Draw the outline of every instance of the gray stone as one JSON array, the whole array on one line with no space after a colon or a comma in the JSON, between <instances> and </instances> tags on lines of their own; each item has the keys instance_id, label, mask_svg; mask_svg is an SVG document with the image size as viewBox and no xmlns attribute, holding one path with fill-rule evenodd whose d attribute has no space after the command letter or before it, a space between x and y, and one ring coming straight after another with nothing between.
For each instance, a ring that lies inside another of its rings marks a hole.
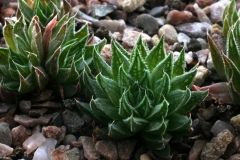
<instances>
[{"instance_id":1,"label":"gray stone","mask_svg":"<svg viewBox=\"0 0 240 160\"><path fill-rule=\"evenodd\" d=\"M136 144L136 141L134 140L132 141L128 140L124 140L126 141L117 142L117 148L119 156L120 159L123 160L127 160L131 159L133 151L134 151L134 148Z\"/></svg>"},{"instance_id":2,"label":"gray stone","mask_svg":"<svg viewBox=\"0 0 240 160\"><path fill-rule=\"evenodd\" d=\"M159 27L158 22L153 16L146 14L143 14L139 15L136 19L136 25L144 29L144 31L145 31L150 35L152 35L157 34L158 30Z\"/></svg>"},{"instance_id":3,"label":"gray stone","mask_svg":"<svg viewBox=\"0 0 240 160\"><path fill-rule=\"evenodd\" d=\"M82 143L84 152L85 159L86 158L89 160L96 160L100 158L100 154L96 151L95 146L95 145L92 138L90 137L83 136L79 137L79 139Z\"/></svg>"},{"instance_id":4,"label":"gray stone","mask_svg":"<svg viewBox=\"0 0 240 160\"><path fill-rule=\"evenodd\" d=\"M9 146L13 145L12 144L12 137L10 129L8 124L4 122L1 122L0 125L0 143L5 144Z\"/></svg>"},{"instance_id":5,"label":"gray stone","mask_svg":"<svg viewBox=\"0 0 240 160\"><path fill-rule=\"evenodd\" d=\"M156 17L154 16L159 16L163 15L164 11L164 7L162 6L157 6L159 7L155 7L150 10L149 15L153 16Z\"/></svg>"},{"instance_id":6,"label":"gray stone","mask_svg":"<svg viewBox=\"0 0 240 160\"><path fill-rule=\"evenodd\" d=\"M80 131L81 127L83 126L84 122L81 118L80 115L77 114L77 113L67 110L62 113L62 117L64 122L64 124L69 132L72 133L76 133L76 132Z\"/></svg>"},{"instance_id":7,"label":"gray stone","mask_svg":"<svg viewBox=\"0 0 240 160\"><path fill-rule=\"evenodd\" d=\"M79 160L80 158L80 152L78 148L72 148L72 149L65 152L68 158L68 160Z\"/></svg>"},{"instance_id":8,"label":"gray stone","mask_svg":"<svg viewBox=\"0 0 240 160\"><path fill-rule=\"evenodd\" d=\"M110 13L112 13L115 9L115 7L111 5L104 5L94 4L96 5L92 5L91 13L93 17L99 17L97 18L103 17Z\"/></svg>"},{"instance_id":9,"label":"gray stone","mask_svg":"<svg viewBox=\"0 0 240 160\"><path fill-rule=\"evenodd\" d=\"M46 125L48 124L52 117L52 115L48 114L50 115L45 115L41 116L38 118L32 118L26 115L15 115L14 117L14 121L15 121L20 124L21 124L26 127L35 127L39 125L41 126Z\"/></svg>"},{"instance_id":10,"label":"gray stone","mask_svg":"<svg viewBox=\"0 0 240 160\"><path fill-rule=\"evenodd\" d=\"M214 124L211 129L211 132L215 135L213 136L217 136L217 134L218 134L224 130L228 129L231 133L231 134L235 135L235 130L232 125L223 121L219 120L217 120Z\"/></svg>"},{"instance_id":11,"label":"gray stone","mask_svg":"<svg viewBox=\"0 0 240 160\"><path fill-rule=\"evenodd\" d=\"M178 32L182 32L193 38L200 38L198 37L204 38L206 36L207 32L207 31L211 29L211 25L205 22L195 22L191 23L186 23L175 26L175 27Z\"/></svg>"},{"instance_id":12,"label":"gray stone","mask_svg":"<svg viewBox=\"0 0 240 160\"><path fill-rule=\"evenodd\" d=\"M101 140L103 141L98 141L95 146L96 150L105 158L108 160L116 160L118 159L118 155L116 145L113 141L109 141Z\"/></svg>"},{"instance_id":13,"label":"gray stone","mask_svg":"<svg viewBox=\"0 0 240 160\"><path fill-rule=\"evenodd\" d=\"M200 159L200 157L203 147L206 145L207 141L205 140L196 140L194 143L193 147L191 149L189 155L189 159L187 160L196 160Z\"/></svg>"},{"instance_id":14,"label":"gray stone","mask_svg":"<svg viewBox=\"0 0 240 160\"><path fill-rule=\"evenodd\" d=\"M75 136L72 134L67 134L64 138L62 143L65 145L69 145L71 141L76 141L77 140Z\"/></svg>"},{"instance_id":15,"label":"gray stone","mask_svg":"<svg viewBox=\"0 0 240 160\"><path fill-rule=\"evenodd\" d=\"M145 4L146 0L118 0L118 3L120 7L121 8L126 12L131 12L135 10L136 10L136 9L141 7Z\"/></svg>"}]
</instances>

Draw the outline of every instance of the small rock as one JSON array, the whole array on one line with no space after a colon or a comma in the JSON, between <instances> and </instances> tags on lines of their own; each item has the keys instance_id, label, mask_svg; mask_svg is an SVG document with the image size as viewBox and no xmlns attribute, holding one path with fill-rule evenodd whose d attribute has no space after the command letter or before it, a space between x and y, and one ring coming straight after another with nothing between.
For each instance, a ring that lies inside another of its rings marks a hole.
<instances>
[{"instance_id":1,"label":"small rock","mask_svg":"<svg viewBox=\"0 0 240 160\"><path fill-rule=\"evenodd\" d=\"M196 52L202 49L201 46L200 42L196 39L194 38L192 38L187 45L188 50L191 51Z\"/></svg>"},{"instance_id":2,"label":"small rock","mask_svg":"<svg viewBox=\"0 0 240 160\"><path fill-rule=\"evenodd\" d=\"M177 25L189 22L193 22L195 19L195 18L192 13L188 11L183 11L173 10L169 12L166 19L168 23L173 25Z\"/></svg>"},{"instance_id":3,"label":"small rock","mask_svg":"<svg viewBox=\"0 0 240 160\"><path fill-rule=\"evenodd\" d=\"M166 0L165 5L167 5L170 11L171 10L175 10L173 9L179 10L183 10L186 6L187 5L180 0Z\"/></svg>"},{"instance_id":4,"label":"small rock","mask_svg":"<svg viewBox=\"0 0 240 160\"><path fill-rule=\"evenodd\" d=\"M145 4L146 0L118 0L119 7L121 8L126 12L131 12L135 10L136 10L136 9L141 7Z\"/></svg>"},{"instance_id":5,"label":"small rock","mask_svg":"<svg viewBox=\"0 0 240 160\"><path fill-rule=\"evenodd\" d=\"M231 133L231 134L235 135L235 130L232 126L231 124L230 126L230 124L220 120L217 120L214 124L211 129L211 132L215 135L213 136L217 136L217 134L218 134L224 130L228 129Z\"/></svg>"},{"instance_id":6,"label":"small rock","mask_svg":"<svg viewBox=\"0 0 240 160\"><path fill-rule=\"evenodd\" d=\"M46 139L43 135L42 133L36 133L34 134L24 141L23 146L26 151L26 154L30 154L32 152L41 145L43 144L43 143Z\"/></svg>"},{"instance_id":7,"label":"small rock","mask_svg":"<svg viewBox=\"0 0 240 160\"><path fill-rule=\"evenodd\" d=\"M164 26L162 25L166 24L166 20L163 16L161 17L155 17L156 21L157 21L159 26Z\"/></svg>"},{"instance_id":8,"label":"small rock","mask_svg":"<svg viewBox=\"0 0 240 160\"><path fill-rule=\"evenodd\" d=\"M206 22L210 24L212 24L212 23L208 17L203 11L202 8L201 10L196 2L193 6L197 14L198 18L200 22Z\"/></svg>"},{"instance_id":9,"label":"small rock","mask_svg":"<svg viewBox=\"0 0 240 160\"><path fill-rule=\"evenodd\" d=\"M82 136L78 138L80 139L79 140L82 142L84 153L85 158L87 158L89 160L96 160L100 158L100 154L96 151L95 146L94 142L93 144L93 139L90 137Z\"/></svg>"},{"instance_id":10,"label":"small rock","mask_svg":"<svg viewBox=\"0 0 240 160\"><path fill-rule=\"evenodd\" d=\"M229 130L226 129L221 132L208 143L206 145L203 149L202 153L201 154L201 160L207 160L211 159L212 160L216 160L221 156L223 155L226 150L227 147L231 142L234 137Z\"/></svg>"},{"instance_id":11,"label":"small rock","mask_svg":"<svg viewBox=\"0 0 240 160\"><path fill-rule=\"evenodd\" d=\"M206 35L207 31L211 29L211 25L205 22L195 22L191 23L186 23L178 25L175 27L178 32L182 32L189 36L189 37L196 38L202 37L203 39Z\"/></svg>"},{"instance_id":12,"label":"small rock","mask_svg":"<svg viewBox=\"0 0 240 160\"><path fill-rule=\"evenodd\" d=\"M71 141L76 141L77 140L75 136L72 134L67 134L64 138L62 143L64 144L62 145L69 145Z\"/></svg>"},{"instance_id":13,"label":"small rock","mask_svg":"<svg viewBox=\"0 0 240 160\"><path fill-rule=\"evenodd\" d=\"M194 61L193 56L193 52L189 51L191 52L187 52L185 55L185 60L187 64L196 64Z\"/></svg>"},{"instance_id":14,"label":"small rock","mask_svg":"<svg viewBox=\"0 0 240 160\"><path fill-rule=\"evenodd\" d=\"M151 157L147 154L143 154L140 156L140 160L151 160Z\"/></svg>"},{"instance_id":15,"label":"small rock","mask_svg":"<svg viewBox=\"0 0 240 160\"><path fill-rule=\"evenodd\" d=\"M240 114L239 114L235 116L230 119L231 124L239 131L240 131Z\"/></svg>"},{"instance_id":16,"label":"small rock","mask_svg":"<svg viewBox=\"0 0 240 160\"><path fill-rule=\"evenodd\" d=\"M71 133L75 133L79 131L80 131L81 127L83 126L84 122L78 114L74 112L67 110L62 113L62 117L64 122L64 124L69 132Z\"/></svg>"},{"instance_id":17,"label":"small rock","mask_svg":"<svg viewBox=\"0 0 240 160\"><path fill-rule=\"evenodd\" d=\"M203 8L212 4L216 2L218 0L195 0L196 3L202 8Z\"/></svg>"},{"instance_id":18,"label":"small rock","mask_svg":"<svg viewBox=\"0 0 240 160\"><path fill-rule=\"evenodd\" d=\"M80 160L80 152L78 148L72 148L72 149L65 152L68 158L68 160Z\"/></svg>"},{"instance_id":19,"label":"small rock","mask_svg":"<svg viewBox=\"0 0 240 160\"><path fill-rule=\"evenodd\" d=\"M240 158L240 153L236 153L238 154L235 154L229 157L228 160L239 160Z\"/></svg>"},{"instance_id":20,"label":"small rock","mask_svg":"<svg viewBox=\"0 0 240 160\"><path fill-rule=\"evenodd\" d=\"M208 43L204 40L206 39L200 38L198 38L196 39L200 42L202 50L203 49L208 49L209 48Z\"/></svg>"},{"instance_id":21,"label":"small rock","mask_svg":"<svg viewBox=\"0 0 240 160\"><path fill-rule=\"evenodd\" d=\"M19 108L22 113L27 114L28 114L29 110L30 112L31 106L31 101L29 101L23 100L19 102Z\"/></svg>"},{"instance_id":22,"label":"small rock","mask_svg":"<svg viewBox=\"0 0 240 160\"><path fill-rule=\"evenodd\" d=\"M223 0L219 1L215 3L213 3L210 7L210 17L212 22L214 23L221 22L222 20L222 15L224 10L227 4L228 5L230 2L230 0Z\"/></svg>"},{"instance_id":23,"label":"small rock","mask_svg":"<svg viewBox=\"0 0 240 160\"><path fill-rule=\"evenodd\" d=\"M228 158L229 157L234 153L239 150L240 144L240 136L237 136L237 137L233 139L233 140L228 146L223 156L223 158Z\"/></svg>"},{"instance_id":24,"label":"small rock","mask_svg":"<svg viewBox=\"0 0 240 160\"><path fill-rule=\"evenodd\" d=\"M157 34L153 36L152 39L153 46L155 46L159 43L160 39L158 35Z\"/></svg>"},{"instance_id":25,"label":"small rock","mask_svg":"<svg viewBox=\"0 0 240 160\"><path fill-rule=\"evenodd\" d=\"M164 11L165 10L163 6L158 6L153 8L152 8L148 14L152 16L157 17L163 15Z\"/></svg>"},{"instance_id":26,"label":"small rock","mask_svg":"<svg viewBox=\"0 0 240 160\"><path fill-rule=\"evenodd\" d=\"M194 79L194 84L198 86L200 86L204 83L206 78L210 75L210 71L205 67L203 66L199 66L197 69L197 73Z\"/></svg>"},{"instance_id":27,"label":"small rock","mask_svg":"<svg viewBox=\"0 0 240 160\"><path fill-rule=\"evenodd\" d=\"M124 140L126 141L117 142L117 148L119 156L120 159L123 160L127 160L131 159L132 154L134 150L135 144L136 146L136 141Z\"/></svg>"},{"instance_id":28,"label":"small rock","mask_svg":"<svg viewBox=\"0 0 240 160\"><path fill-rule=\"evenodd\" d=\"M12 139L13 143L14 146L18 146L22 145L22 144L25 140L31 136L31 131L30 129L23 126L24 125L20 125L16 127L11 130Z\"/></svg>"},{"instance_id":29,"label":"small rock","mask_svg":"<svg viewBox=\"0 0 240 160\"><path fill-rule=\"evenodd\" d=\"M197 55L198 59L198 61L201 63L199 64L205 65L206 64L209 53L209 49L203 49L205 50L200 50L195 53Z\"/></svg>"},{"instance_id":30,"label":"small rock","mask_svg":"<svg viewBox=\"0 0 240 160\"><path fill-rule=\"evenodd\" d=\"M92 5L91 8L91 15L94 17L100 18L105 16L111 13L115 10L115 7L111 5L105 5L95 4L97 5Z\"/></svg>"},{"instance_id":31,"label":"small rock","mask_svg":"<svg viewBox=\"0 0 240 160\"><path fill-rule=\"evenodd\" d=\"M0 114L4 114L8 112L11 107L13 107L13 105L12 104L4 103L0 103Z\"/></svg>"},{"instance_id":32,"label":"small rock","mask_svg":"<svg viewBox=\"0 0 240 160\"><path fill-rule=\"evenodd\" d=\"M71 109L76 106L76 104L75 99L66 99L62 101L65 108L66 107L67 109Z\"/></svg>"},{"instance_id":33,"label":"small rock","mask_svg":"<svg viewBox=\"0 0 240 160\"><path fill-rule=\"evenodd\" d=\"M51 160L68 160L67 154L63 151L56 149L52 150L52 152L50 154L50 156Z\"/></svg>"},{"instance_id":34,"label":"small rock","mask_svg":"<svg viewBox=\"0 0 240 160\"><path fill-rule=\"evenodd\" d=\"M4 24L4 20L6 17L10 17L14 16L16 12L13 8L7 7L8 8L3 8L1 9L0 20L2 24Z\"/></svg>"},{"instance_id":35,"label":"small rock","mask_svg":"<svg viewBox=\"0 0 240 160\"><path fill-rule=\"evenodd\" d=\"M50 138L46 138L46 139L42 144L42 145L38 147L36 151L35 150L33 160L38 160L42 159L46 160L50 159L50 154L53 149L55 149L55 144L56 146L57 142L55 139Z\"/></svg>"},{"instance_id":36,"label":"small rock","mask_svg":"<svg viewBox=\"0 0 240 160\"><path fill-rule=\"evenodd\" d=\"M121 19L125 21L126 23L127 19L127 13L121 10L116 10L114 11L110 14L112 18L112 19L116 20L120 20Z\"/></svg>"},{"instance_id":37,"label":"small rock","mask_svg":"<svg viewBox=\"0 0 240 160\"><path fill-rule=\"evenodd\" d=\"M61 106L62 108L61 103L54 102L48 101L41 103L36 103L32 104L33 109L35 107L53 108L61 108Z\"/></svg>"},{"instance_id":38,"label":"small rock","mask_svg":"<svg viewBox=\"0 0 240 160\"><path fill-rule=\"evenodd\" d=\"M217 110L216 106L212 105L211 105L207 108L201 108L199 109L199 113L200 113L204 120L209 120L215 116L217 111Z\"/></svg>"},{"instance_id":39,"label":"small rock","mask_svg":"<svg viewBox=\"0 0 240 160\"><path fill-rule=\"evenodd\" d=\"M101 54L101 56L104 60L106 62L110 65L111 63L112 52L111 51L111 44L106 44L101 51L100 56Z\"/></svg>"},{"instance_id":40,"label":"small rock","mask_svg":"<svg viewBox=\"0 0 240 160\"><path fill-rule=\"evenodd\" d=\"M13 148L12 148L5 144L0 143L0 157L1 159L10 155L13 153Z\"/></svg>"},{"instance_id":41,"label":"small rock","mask_svg":"<svg viewBox=\"0 0 240 160\"><path fill-rule=\"evenodd\" d=\"M38 117L43 115L49 110L46 108L41 108L37 109L31 109L28 114L30 117Z\"/></svg>"},{"instance_id":42,"label":"small rock","mask_svg":"<svg viewBox=\"0 0 240 160\"><path fill-rule=\"evenodd\" d=\"M52 138L58 141L59 144L64 138L66 134L66 128L67 127L63 126L60 128L61 127L51 126L46 126L48 127L43 127L42 130L43 135L47 138Z\"/></svg>"},{"instance_id":43,"label":"small rock","mask_svg":"<svg viewBox=\"0 0 240 160\"><path fill-rule=\"evenodd\" d=\"M149 43L151 41L151 37L148 35L144 33L136 31L133 31L129 29L125 29L123 35L122 41L123 41L122 45L128 47L132 48L136 43L140 35L142 36L142 40L147 43Z\"/></svg>"},{"instance_id":44,"label":"small rock","mask_svg":"<svg viewBox=\"0 0 240 160\"><path fill-rule=\"evenodd\" d=\"M12 137L10 129L8 123L2 122L0 124L0 143L3 144L7 144L5 145L11 146L12 144Z\"/></svg>"},{"instance_id":45,"label":"small rock","mask_svg":"<svg viewBox=\"0 0 240 160\"><path fill-rule=\"evenodd\" d=\"M175 29L172 25L168 24L167 24L163 26L159 29L158 34L160 38L163 34L164 36L166 44L167 43L170 45L175 43L176 42L177 42L178 35Z\"/></svg>"},{"instance_id":46,"label":"small rock","mask_svg":"<svg viewBox=\"0 0 240 160\"><path fill-rule=\"evenodd\" d=\"M47 125L51 119L52 117L52 115L45 115L41 116L38 118L32 118L26 115L15 115L14 117L14 121L15 121L20 124L26 127L34 127L38 125Z\"/></svg>"},{"instance_id":47,"label":"small rock","mask_svg":"<svg viewBox=\"0 0 240 160\"><path fill-rule=\"evenodd\" d=\"M203 147L206 145L207 141L205 140L196 140L194 143L193 147L191 149L189 155L189 159L187 160L196 160L200 159L200 157Z\"/></svg>"},{"instance_id":48,"label":"small rock","mask_svg":"<svg viewBox=\"0 0 240 160\"><path fill-rule=\"evenodd\" d=\"M76 147L77 148L82 148L82 142L80 141L69 141L69 143L72 148Z\"/></svg>"},{"instance_id":49,"label":"small rock","mask_svg":"<svg viewBox=\"0 0 240 160\"><path fill-rule=\"evenodd\" d=\"M153 36L151 35L157 34L159 26L157 21L153 16L146 14L143 14L139 15L136 19L136 25L144 29L144 31L146 31L149 35Z\"/></svg>"},{"instance_id":50,"label":"small rock","mask_svg":"<svg viewBox=\"0 0 240 160\"><path fill-rule=\"evenodd\" d=\"M188 41L189 43L191 38L185 34L181 32L179 34L178 32L177 40L178 38L178 42L183 42L185 50L188 50L187 45Z\"/></svg>"},{"instance_id":51,"label":"small rock","mask_svg":"<svg viewBox=\"0 0 240 160\"><path fill-rule=\"evenodd\" d=\"M118 32L123 33L123 30L126 29L126 22L125 24L124 20L110 20L104 19L106 20L101 20L99 21L99 25L106 28L106 30L113 32Z\"/></svg>"},{"instance_id":52,"label":"small rock","mask_svg":"<svg viewBox=\"0 0 240 160\"><path fill-rule=\"evenodd\" d=\"M69 145L60 145L55 149L57 150L66 152L64 151L66 151L70 150L71 146Z\"/></svg>"},{"instance_id":53,"label":"small rock","mask_svg":"<svg viewBox=\"0 0 240 160\"><path fill-rule=\"evenodd\" d=\"M97 141L97 142L95 146L96 150L105 158L108 160L117 160L118 158L117 154L118 156L116 145L114 142L110 141L106 141L102 140L103 141Z\"/></svg>"}]
</instances>

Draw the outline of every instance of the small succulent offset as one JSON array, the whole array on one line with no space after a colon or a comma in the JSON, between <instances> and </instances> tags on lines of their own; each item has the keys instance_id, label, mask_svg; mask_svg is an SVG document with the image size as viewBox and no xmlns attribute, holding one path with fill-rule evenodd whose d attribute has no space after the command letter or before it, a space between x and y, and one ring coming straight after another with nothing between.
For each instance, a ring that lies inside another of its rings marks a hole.
<instances>
[{"instance_id":1,"label":"small succulent offset","mask_svg":"<svg viewBox=\"0 0 240 160\"><path fill-rule=\"evenodd\" d=\"M223 53L216 45L210 36L208 34L208 41L210 49L210 51L213 63L217 72L222 80L229 82L227 83L222 83L222 85L227 85L228 90L225 92L229 92L230 96L234 103L240 105L240 85L239 81L240 75L240 62L239 64L240 56L240 30L239 32L240 25L240 21L239 16L236 10L236 5L234 0L232 0L230 4L225 8L223 15L223 32L224 36L226 39L226 53Z\"/></svg>"},{"instance_id":2,"label":"small succulent offset","mask_svg":"<svg viewBox=\"0 0 240 160\"><path fill-rule=\"evenodd\" d=\"M65 0L33 0L35 1L29 0L18 0L18 4L20 11L26 20L27 23L30 23L32 19L32 17L37 16L39 17L39 24L41 28L44 28L57 14L59 18L63 17L65 14L70 13L72 9L70 4Z\"/></svg>"},{"instance_id":3,"label":"small succulent offset","mask_svg":"<svg viewBox=\"0 0 240 160\"><path fill-rule=\"evenodd\" d=\"M75 21L74 16L69 17L69 14L65 14L62 18L58 19L57 15L48 23L42 33L40 25L40 21L38 16L34 16L29 24L26 23L24 16L20 16L16 21L12 18L7 19L3 31L6 43L9 48L0 48L0 53L1 59L0 64L1 82L2 86L6 91L24 93L30 92L37 88L42 89L50 82L56 83L65 86L77 85L80 76L84 67L83 58L89 64L92 58L93 45L87 45L89 38L89 34L87 25L83 26L79 31L75 32ZM106 41L102 41L98 46Z\"/></svg>"},{"instance_id":4,"label":"small succulent offset","mask_svg":"<svg viewBox=\"0 0 240 160\"><path fill-rule=\"evenodd\" d=\"M179 136L185 134L189 130L191 123L191 118L185 115L203 100L206 96L208 92L189 91L196 73L196 68L189 72L185 72L184 50L175 62L172 53L166 55L163 45L163 37L160 42L150 51L140 36L131 54L123 49L121 45L114 41L111 42L112 50L112 58L110 66L102 60L97 52L94 52L93 61L99 73L95 79L86 65L83 75L83 80L86 86L91 92L93 96L90 104L77 101L77 105L81 110L106 127L95 129L100 138L108 137L117 140L139 135L147 147L161 156L169 156L169 147L168 143L172 136Z\"/></svg>"}]
</instances>

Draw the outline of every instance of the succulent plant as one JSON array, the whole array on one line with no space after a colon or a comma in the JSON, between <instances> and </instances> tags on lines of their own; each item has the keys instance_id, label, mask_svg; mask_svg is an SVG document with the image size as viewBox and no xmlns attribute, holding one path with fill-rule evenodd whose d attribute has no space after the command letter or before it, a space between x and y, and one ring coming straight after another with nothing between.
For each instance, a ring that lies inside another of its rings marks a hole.
<instances>
[{"instance_id":1,"label":"succulent plant","mask_svg":"<svg viewBox=\"0 0 240 160\"><path fill-rule=\"evenodd\" d=\"M59 19L65 15L65 14L70 13L72 9L70 4L65 0L22 0L18 0L18 5L20 10L19 10L24 17L27 23L30 23L32 19L32 17L37 16L39 17L39 24L41 28L44 28L57 14Z\"/></svg>"},{"instance_id":2,"label":"succulent plant","mask_svg":"<svg viewBox=\"0 0 240 160\"><path fill-rule=\"evenodd\" d=\"M220 77L223 81L227 81L227 83L221 83L222 88L229 88L226 90L222 90L222 92L229 92L231 99L232 97L233 103L240 105L240 86L238 80L240 77L240 66L239 62L240 56L240 36L239 27L240 29L239 15L237 14L235 1L233 0L232 0L230 4L225 8L223 15L223 32L224 36L226 39L226 53L225 53L217 47L210 35L207 36L210 49L212 60L216 70ZM219 97L220 101L225 101L225 98L223 98L220 94ZM215 90L211 90L210 94L214 94ZM210 87L205 87L205 89L206 89ZM225 96L223 97L228 97L229 96ZM227 87L224 86L227 85ZM217 97L216 94L215 97Z\"/></svg>"},{"instance_id":3,"label":"succulent plant","mask_svg":"<svg viewBox=\"0 0 240 160\"><path fill-rule=\"evenodd\" d=\"M83 74L83 80L86 86L91 92L93 97L90 103L91 104L77 101L77 104L80 109L98 122L106 126L102 128L97 128L96 131L100 138L108 137L117 140L139 135L147 147L161 156L168 156L169 152L169 147L168 143L172 136L180 136L184 134L189 130L191 123L191 118L186 114L198 104L206 97L207 92L203 92L191 91L190 88L197 70L194 69L189 72L185 72L184 50L175 62L172 53L166 55L163 45L163 39L150 51L140 37L131 54L123 49L121 45L114 41L111 43L112 55L111 66L101 59L97 51L94 52L93 61L99 73L94 79L87 65Z\"/></svg>"},{"instance_id":4,"label":"succulent plant","mask_svg":"<svg viewBox=\"0 0 240 160\"><path fill-rule=\"evenodd\" d=\"M77 85L80 76L84 67L83 58L87 64L90 64L92 60L92 54L94 47L100 49L105 42L104 40L97 45L87 45L89 38L89 34L87 25L85 25L75 33L75 21L74 16L70 17L66 14L60 19L56 16L48 23L43 31L41 30L39 16L34 16L29 24L26 23L24 16L20 16L16 21L12 18L7 19L3 31L4 37L8 48L0 48L0 56L2 57L0 71L2 80L1 84L6 91L23 93L30 92L37 88L44 89L47 84L51 82L65 86Z\"/></svg>"}]
</instances>

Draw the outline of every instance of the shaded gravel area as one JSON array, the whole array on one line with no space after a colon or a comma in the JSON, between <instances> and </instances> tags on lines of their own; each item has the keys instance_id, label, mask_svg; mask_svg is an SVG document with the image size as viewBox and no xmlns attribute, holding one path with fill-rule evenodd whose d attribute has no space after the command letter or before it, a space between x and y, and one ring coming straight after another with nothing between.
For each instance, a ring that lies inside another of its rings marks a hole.
<instances>
[{"instance_id":1,"label":"shaded gravel area","mask_svg":"<svg viewBox=\"0 0 240 160\"><path fill-rule=\"evenodd\" d=\"M140 34L150 48L156 45L162 35L165 35L165 48L167 52L172 51L176 59L183 47L186 52L185 56L186 66L186 70L190 70L195 64L199 63L198 71L195 79L194 84L198 86L204 86L221 81L216 72L212 63L206 38L207 32L211 35L219 48L225 49L225 42L218 27L222 25L222 13L225 6L231 1L229 0L134 0L69 0L73 8L73 13L76 14L77 30L86 23L89 25L90 33L94 35L94 41L97 42L104 38L108 41L101 52L101 56L105 59L107 63L111 64L111 48L110 43L111 39L115 39L119 42L130 52ZM75 99L84 100L83 96L78 95L70 99L62 100L55 95L52 90L46 90L31 97L28 95L17 99L17 103L4 102L0 101L0 157L5 157L5 159L36 159L40 156L44 160L51 154L52 160L62 159L75 160L95 160L99 159L114 160L150 160L158 159L149 151L144 149L141 143L137 138L116 142L98 139L92 129L99 125L77 109L75 103ZM191 112L191 117L193 121L191 131L184 137L173 138L170 143L172 148L172 159L177 160L187 159L192 160L216 160L221 159L236 160L240 160L240 111L238 107L232 104L220 104L208 98ZM10 16L14 16L16 12L17 6L16 0L0 0L1 8L1 13L0 17L1 29L4 24L4 18ZM1 40L1 46L5 46L3 37ZM240 7L240 1L237 0L237 7ZM2 38L2 28L0 32Z\"/></svg>"}]
</instances>

